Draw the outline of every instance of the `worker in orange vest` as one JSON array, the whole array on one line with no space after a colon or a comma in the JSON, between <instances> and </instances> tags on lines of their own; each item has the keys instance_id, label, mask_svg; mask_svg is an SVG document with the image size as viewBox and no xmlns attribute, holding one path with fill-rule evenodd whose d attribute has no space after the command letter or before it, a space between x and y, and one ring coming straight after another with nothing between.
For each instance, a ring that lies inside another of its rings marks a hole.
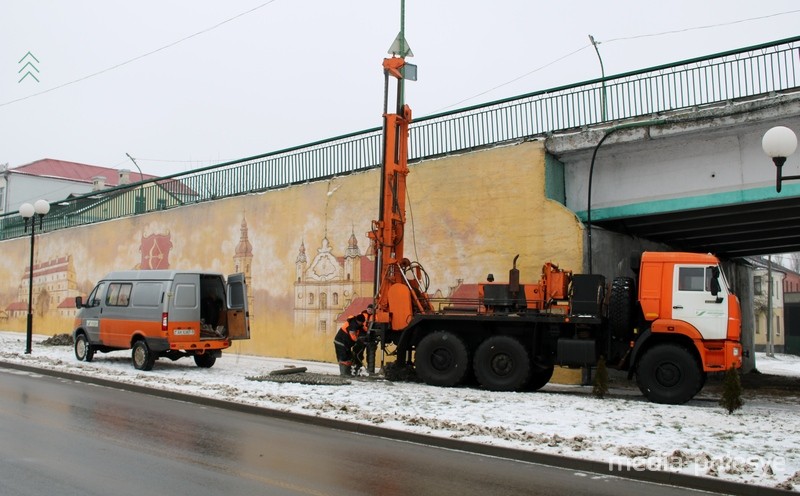
<instances>
[{"instance_id":1,"label":"worker in orange vest","mask_svg":"<svg viewBox=\"0 0 800 496\"><path fill-rule=\"evenodd\" d=\"M365 333L365 328L366 319L363 312L355 316L350 316L346 321L339 329L334 339L335 350L341 376L350 376L352 373L353 357L353 348L358 342L359 337Z\"/></svg>"},{"instance_id":2,"label":"worker in orange vest","mask_svg":"<svg viewBox=\"0 0 800 496\"><path fill-rule=\"evenodd\" d=\"M352 371L353 375L359 375L360 370L364 365L364 353L368 345L365 341L366 341L371 321L373 320L374 310L374 304L369 304L366 309L361 312L365 319L360 333L356 342L352 348L353 364Z\"/></svg>"}]
</instances>

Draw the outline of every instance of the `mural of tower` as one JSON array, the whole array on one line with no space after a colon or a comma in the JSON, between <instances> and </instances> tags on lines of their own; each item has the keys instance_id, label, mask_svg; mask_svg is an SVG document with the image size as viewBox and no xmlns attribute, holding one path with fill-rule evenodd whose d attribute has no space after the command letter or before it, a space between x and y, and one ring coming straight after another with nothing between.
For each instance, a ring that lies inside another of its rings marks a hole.
<instances>
[{"instance_id":1,"label":"mural of tower","mask_svg":"<svg viewBox=\"0 0 800 496\"><path fill-rule=\"evenodd\" d=\"M301 241L298 255L295 261L296 269L296 282L300 282L307 268L307 263L306 250L304 245L304 241Z\"/></svg>"},{"instance_id":2,"label":"mural of tower","mask_svg":"<svg viewBox=\"0 0 800 496\"><path fill-rule=\"evenodd\" d=\"M333 333L337 320L343 311L356 299L363 296L372 297L372 277L374 262L360 253L356 236L351 234L344 256L335 256L327 236L323 237L314 259L309 263L304 242L301 242L295 262L296 268L294 318L297 327L313 326L321 333Z\"/></svg>"},{"instance_id":3,"label":"mural of tower","mask_svg":"<svg viewBox=\"0 0 800 496\"><path fill-rule=\"evenodd\" d=\"M234 262L234 273L243 273L247 284L252 288L252 264L253 254L252 245L249 240L248 235L248 225L245 217L243 215L240 230L240 240L236 247L233 258ZM251 316L253 315L254 303L254 290L248 289L248 308Z\"/></svg>"}]
</instances>

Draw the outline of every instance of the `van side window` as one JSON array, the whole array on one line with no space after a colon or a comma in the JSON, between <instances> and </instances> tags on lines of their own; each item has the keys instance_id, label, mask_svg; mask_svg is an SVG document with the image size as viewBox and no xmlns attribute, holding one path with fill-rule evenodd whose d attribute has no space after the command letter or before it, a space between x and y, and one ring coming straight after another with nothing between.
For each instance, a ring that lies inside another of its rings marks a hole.
<instances>
[{"instance_id":1,"label":"van side window","mask_svg":"<svg viewBox=\"0 0 800 496\"><path fill-rule=\"evenodd\" d=\"M229 283L230 288L230 292L229 296L231 308L239 309L244 307L245 300L244 297L244 285L240 282Z\"/></svg>"},{"instance_id":2,"label":"van side window","mask_svg":"<svg viewBox=\"0 0 800 496\"><path fill-rule=\"evenodd\" d=\"M162 282L140 282L134 287L131 299L131 305L135 307L158 307L161 301L163 291Z\"/></svg>"},{"instance_id":3,"label":"van side window","mask_svg":"<svg viewBox=\"0 0 800 496\"><path fill-rule=\"evenodd\" d=\"M196 308L198 304L197 299L197 288L195 284L179 284L175 286L174 295L174 304L176 308Z\"/></svg>"},{"instance_id":4,"label":"van side window","mask_svg":"<svg viewBox=\"0 0 800 496\"><path fill-rule=\"evenodd\" d=\"M708 290L706 287L705 267L679 267L679 291L704 291Z\"/></svg>"},{"instance_id":5,"label":"van side window","mask_svg":"<svg viewBox=\"0 0 800 496\"><path fill-rule=\"evenodd\" d=\"M110 283L106 299L106 305L111 306L128 306L132 289L132 284L128 283Z\"/></svg>"}]
</instances>

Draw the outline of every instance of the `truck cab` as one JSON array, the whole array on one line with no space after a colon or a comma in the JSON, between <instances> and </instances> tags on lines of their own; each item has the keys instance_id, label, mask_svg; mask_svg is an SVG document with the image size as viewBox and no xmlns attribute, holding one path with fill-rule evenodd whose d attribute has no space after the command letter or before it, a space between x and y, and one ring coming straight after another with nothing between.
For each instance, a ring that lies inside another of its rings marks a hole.
<instances>
[{"instance_id":1,"label":"truck cab","mask_svg":"<svg viewBox=\"0 0 800 496\"><path fill-rule=\"evenodd\" d=\"M643 320L642 332L634 337L630 373L636 373L640 389L649 398L664 403L679 403L694 395L684 378L697 375L700 389L708 372L718 372L741 367L742 349L740 341L741 331L741 312L738 298L731 292L717 258L713 255L681 252L643 252L639 270L638 298ZM683 385L679 388L678 378Z\"/></svg>"}]
</instances>

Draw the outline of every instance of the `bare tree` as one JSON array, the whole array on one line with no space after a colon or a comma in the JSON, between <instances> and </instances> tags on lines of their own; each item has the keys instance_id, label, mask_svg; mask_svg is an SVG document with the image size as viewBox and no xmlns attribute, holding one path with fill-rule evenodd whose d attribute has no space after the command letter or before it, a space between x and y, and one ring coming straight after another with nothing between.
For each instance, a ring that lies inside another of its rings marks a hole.
<instances>
[{"instance_id":1,"label":"bare tree","mask_svg":"<svg viewBox=\"0 0 800 496\"><path fill-rule=\"evenodd\" d=\"M793 253L787 253L781 255L781 264L795 272L800 273L800 252L795 252Z\"/></svg>"}]
</instances>

